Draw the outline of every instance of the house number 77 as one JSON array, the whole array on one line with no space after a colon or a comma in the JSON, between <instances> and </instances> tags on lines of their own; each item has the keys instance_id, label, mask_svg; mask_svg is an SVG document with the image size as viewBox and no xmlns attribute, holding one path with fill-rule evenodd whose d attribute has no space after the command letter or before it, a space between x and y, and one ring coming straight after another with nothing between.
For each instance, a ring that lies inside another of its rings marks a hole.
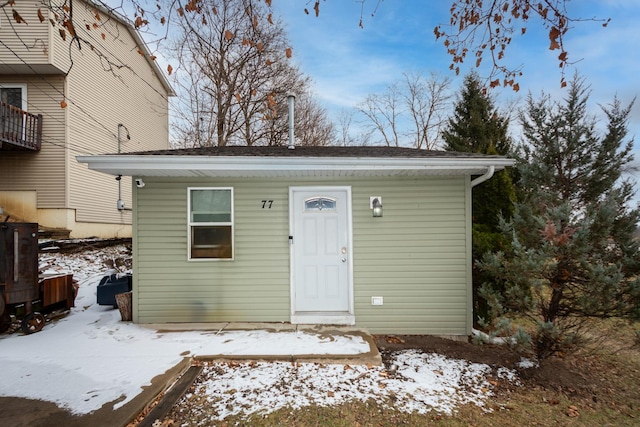
<instances>
[{"instance_id":1,"label":"house number 77","mask_svg":"<svg viewBox=\"0 0 640 427\"><path fill-rule=\"evenodd\" d=\"M270 209L272 208L273 200L262 200L262 209Z\"/></svg>"}]
</instances>

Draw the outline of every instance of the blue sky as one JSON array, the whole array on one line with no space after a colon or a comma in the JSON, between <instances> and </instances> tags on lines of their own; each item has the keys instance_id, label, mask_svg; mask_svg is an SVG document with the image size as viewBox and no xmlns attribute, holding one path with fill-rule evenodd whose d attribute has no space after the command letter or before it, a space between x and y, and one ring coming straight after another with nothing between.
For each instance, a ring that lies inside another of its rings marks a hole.
<instances>
[{"instance_id":1,"label":"blue sky","mask_svg":"<svg viewBox=\"0 0 640 427\"><path fill-rule=\"evenodd\" d=\"M313 89L318 100L328 111L332 119L336 119L340 109L353 107L369 94L382 92L386 86L401 77L403 72L419 71L427 75L434 72L453 78L453 88L458 89L464 75L473 68L473 64L467 64L458 77L448 69L450 59L440 41L436 42L432 29L438 24L448 22L451 0L388 0L380 2L375 15L370 16L379 0L364 0L364 29L358 26L361 14L361 3L354 0L321 0L320 16L316 18L312 9L314 0L272 0L274 11L284 21L294 52L294 59L305 73L314 80ZM570 79L576 69L592 88L591 103L594 114L599 114L598 104L608 104L616 94L626 104L640 93L640 27L636 24L640 14L640 0L574 0L566 2L569 15L584 18L612 18L606 29L598 22L575 23L564 42L571 61L579 61L567 70L566 77ZM566 92L559 87L561 76L556 59L559 51L550 51L547 34L537 20L530 20L525 37L515 36L505 60L510 64L523 65L524 76L519 79L520 90L517 94L511 90L496 90L493 95L497 104L506 106L523 98L530 92L536 97L543 91L559 100ZM630 135L640 135L640 104L633 109L630 127ZM303 14L305 6L311 11L310 15ZM481 75L487 75L487 70L479 69Z\"/></svg>"}]
</instances>

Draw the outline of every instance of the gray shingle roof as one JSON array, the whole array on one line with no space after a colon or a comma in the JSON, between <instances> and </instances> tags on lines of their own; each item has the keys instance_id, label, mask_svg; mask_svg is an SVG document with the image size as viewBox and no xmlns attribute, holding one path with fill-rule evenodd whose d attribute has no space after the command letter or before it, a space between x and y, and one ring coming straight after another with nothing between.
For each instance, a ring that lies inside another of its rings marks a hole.
<instances>
[{"instance_id":1,"label":"gray shingle roof","mask_svg":"<svg viewBox=\"0 0 640 427\"><path fill-rule=\"evenodd\" d=\"M481 175L490 170L499 170L513 165L514 161L503 156L492 156L473 153L422 150L400 147L319 147L299 146L294 149L283 147L264 147L230 146L150 151L92 156L77 156L78 161L87 164L90 169L118 176L233 177L316 177L381 176L461 175Z\"/></svg>"},{"instance_id":2,"label":"gray shingle roof","mask_svg":"<svg viewBox=\"0 0 640 427\"><path fill-rule=\"evenodd\" d=\"M224 147L206 147L148 151L124 153L124 155L140 155L151 156L155 155L188 156L220 156L243 157L325 157L400 158L502 158L505 156L491 156L474 153L466 153L446 151L424 150L402 147L377 147L363 146L351 147L329 146L322 147L308 146L296 146L295 150L286 147L260 146L226 146Z\"/></svg>"}]
</instances>

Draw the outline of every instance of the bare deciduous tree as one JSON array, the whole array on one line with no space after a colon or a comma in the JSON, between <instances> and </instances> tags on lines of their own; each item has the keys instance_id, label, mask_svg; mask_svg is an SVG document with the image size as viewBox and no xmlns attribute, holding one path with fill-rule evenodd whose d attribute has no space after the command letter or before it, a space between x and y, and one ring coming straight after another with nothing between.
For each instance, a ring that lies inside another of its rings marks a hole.
<instances>
[{"instance_id":1,"label":"bare deciduous tree","mask_svg":"<svg viewBox=\"0 0 640 427\"><path fill-rule=\"evenodd\" d=\"M400 146L400 137L398 129L398 122L401 111L401 93L398 82L387 86L386 91L381 94L371 94L361 103L357 107L358 111L365 116L368 120L369 129L378 133L381 137L383 143L387 146Z\"/></svg>"},{"instance_id":2,"label":"bare deciduous tree","mask_svg":"<svg viewBox=\"0 0 640 427\"><path fill-rule=\"evenodd\" d=\"M561 74L561 87L567 86L564 73L567 66L571 64L564 42L567 33L577 21L601 21L605 27L608 23L609 19L582 19L570 15L567 6L570 0L507 0L477 1L453 0L450 10L449 26L437 25L433 31L437 39L442 38L446 49L452 60L449 68L458 74L460 70L459 65L466 60L468 54L478 68L484 58L489 55L492 66L490 78L490 87L503 86L519 91L517 80L522 74L521 67L510 67L503 62L507 48L515 35L524 35L534 16L540 22L548 36L549 49L558 51L557 59Z\"/></svg>"},{"instance_id":3,"label":"bare deciduous tree","mask_svg":"<svg viewBox=\"0 0 640 427\"><path fill-rule=\"evenodd\" d=\"M184 19L180 21L181 32L175 43L175 51L183 72L178 71L176 81L182 91L179 120L174 122L178 139L191 138L190 145L252 145L264 137L278 113L276 98L279 82L275 81L274 70L281 71L283 58L275 58L273 52L283 44L284 33L280 25L261 28L261 20L256 20L257 25L245 18L247 14L258 17L267 12L258 3L256 8L244 1L222 0L212 7L202 10L198 19ZM191 128L199 129L195 135Z\"/></svg>"},{"instance_id":4,"label":"bare deciduous tree","mask_svg":"<svg viewBox=\"0 0 640 427\"><path fill-rule=\"evenodd\" d=\"M417 149L424 148L428 150L434 150L439 142L441 127L446 120L445 113L448 109L450 100L452 96L449 90L451 82L449 78L441 78L433 72L427 80L421 73L404 73L404 90L402 95L415 130L411 133Z\"/></svg>"},{"instance_id":5,"label":"bare deciduous tree","mask_svg":"<svg viewBox=\"0 0 640 427\"><path fill-rule=\"evenodd\" d=\"M335 140L335 129L333 123L328 119L326 111L315 102L309 94L302 94L302 96L298 96L296 100L296 109L295 118L296 136L301 145L322 146L330 145Z\"/></svg>"},{"instance_id":6,"label":"bare deciduous tree","mask_svg":"<svg viewBox=\"0 0 640 427\"><path fill-rule=\"evenodd\" d=\"M338 116L338 127L339 127L334 144L341 146L366 146L369 144L373 130L363 130L361 129L354 134L353 127L355 121L354 119L355 113L354 109L342 109Z\"/></svg>"},{"instance_id":7,"label":"bare deciduous tree","mask_svg":"<svg viewBox=\"0 0 640 427\"><path fill-rule=\"evenodd\" d=\"M315 120L306 120L305 125L319 128L303 130L308 135L322 134L321 129L331 127L322 109L311 100L307 94L310 81L280 53L286 49L287 38L281 23L271 17L267 18L268 9L263 3L244 0L219 0L214 7L200 12L199 19L184 19L180 21L182 31L174 43L177 60L183 67L176 72L178 85L182 93L181 99L176 106L175 133L174 137L190 146L261 145L286 145L287 125L287 92L299 93L298 117L304 117L306 107L312 110L306 114L315 114ZM246 19L248 15L255 19Z\"/></svg>"},{"instance_id":8,"label":"bare deciduous tree","mask_svg":"<svg viewBox=\"0 0 640 427\"><path fill-rule=\"evenodd\" d=\"M421 73L405 73L403 79L388 86L386 91L381 94L371 94L361 103L357 107L358 111L363 115L368 123L367 127L381 137L382 143L388 146L399 146L403 145L432 150L437 148L441 144L440 137L440 130L446 119L445 113L450 106L450 100L452 96L450 90L450 80L432 73L429 78L425 78Z\"/></svg>"},{"instance_id":9,"label":"bare deciduous tree","mask_svg":"<svg viewBox=\"0 0 640 427\"><path fill-rule=\"evenodd\" d=\"M339 127L336 140L336 144L340 146L348 146L352 145L353 138L350 134L351 127L353 120L353 116L354 114L352 110L342 109L338 116L338 127Z\"/></svg>"}]
</instances>

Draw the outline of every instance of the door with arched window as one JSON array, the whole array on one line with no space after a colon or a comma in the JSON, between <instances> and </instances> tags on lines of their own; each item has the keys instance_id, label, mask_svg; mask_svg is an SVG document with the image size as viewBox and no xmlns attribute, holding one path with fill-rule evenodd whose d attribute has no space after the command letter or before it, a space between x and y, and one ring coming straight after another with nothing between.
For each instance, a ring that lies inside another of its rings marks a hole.
<instances>
[{"instance_id":1,"label":"door with arched window","mask_svg":"<svg viewBox=\"0 0 640 427\"><path fill-rule=\"evenodd\" d=\"M290 189L292 280L291 288L292 302L292 323L319 323L354 324L353 303L351 245L351 195L349 187L296 187Z\"/></svg>"}]
</instances>

